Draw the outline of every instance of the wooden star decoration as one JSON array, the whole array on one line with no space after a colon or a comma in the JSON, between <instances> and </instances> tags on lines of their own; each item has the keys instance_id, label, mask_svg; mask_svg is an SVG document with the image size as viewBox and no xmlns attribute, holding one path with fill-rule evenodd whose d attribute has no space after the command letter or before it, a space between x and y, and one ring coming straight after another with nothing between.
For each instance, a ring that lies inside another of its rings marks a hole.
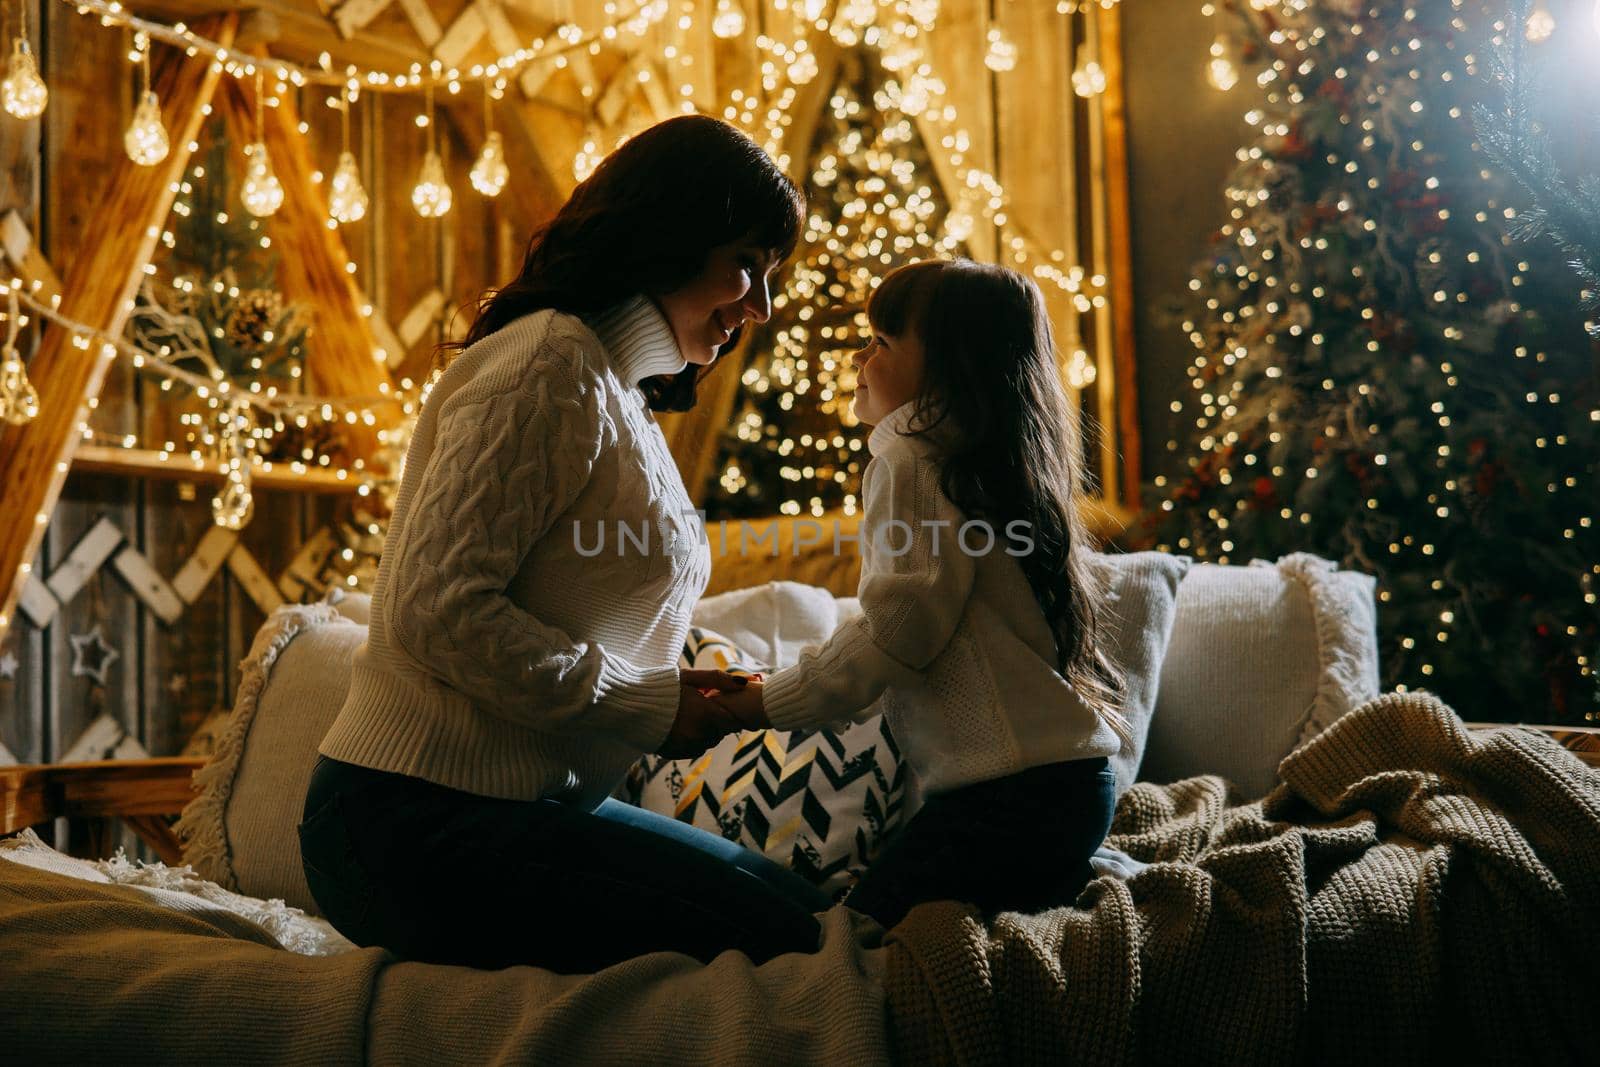
<instances>
[{"instance_id":1,"label":"wooden star decoration","mask_svg":"<svg viewBox=\"0 0 1600 1067\"><path fill-rule=\"evenodd\" d=\"M74 660L71 669L72 675L91 677L97 685L105 685L105 673L112 663L119 658L120 653L104 639L98 623L85 634L69 635L69 641L73 648Z\"/></svg>"},{"instance_id":2,"label":"wooden star decoration","mask_svg":"<svg viewBox=\"0 0 1600 1067\"><path fill-rule=\"evenodd\" d=\"M19 663L16 657L9 651L0 654L0 679L14 679Z\"/></svg>"}]
</instances>

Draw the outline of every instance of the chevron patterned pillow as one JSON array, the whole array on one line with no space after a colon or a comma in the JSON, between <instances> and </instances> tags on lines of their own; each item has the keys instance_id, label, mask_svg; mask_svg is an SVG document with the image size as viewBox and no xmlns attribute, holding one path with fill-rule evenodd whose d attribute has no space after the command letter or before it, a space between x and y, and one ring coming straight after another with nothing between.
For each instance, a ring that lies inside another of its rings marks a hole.
<instances>
[{"instance_id":1,"label":"chevron patterned pillow","mask_svg":"<svg viewBox=\"0 0 1600 1067\"><path fill-rule=\"evenodd\" d=\"M854 884L901 822L909 771L886 723L879 716L841 730L744 732L730 736L700 757L680 761L647 755L635 764L616 793L619 798L723 836L789 867L838 900ZM766 670L722 635L702 628L691 628L679 663L683 667L754 673Z\"/></svg>"}]
</instances>

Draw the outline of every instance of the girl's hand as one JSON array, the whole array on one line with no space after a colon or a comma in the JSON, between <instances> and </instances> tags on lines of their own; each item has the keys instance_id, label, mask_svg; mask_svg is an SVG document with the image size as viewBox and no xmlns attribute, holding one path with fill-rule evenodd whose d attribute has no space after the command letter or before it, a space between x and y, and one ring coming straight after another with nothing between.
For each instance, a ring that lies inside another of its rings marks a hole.
<instances>
[{"instance_id":1,"label":"girl's hand","mask_svg":"<svg viewBox=\"0 0 1600 1067\"><path fill-rule=\"evenodd\" d=\"M740 689L720 693L714 699L718 705L736 719L741 729L749 731L768 729L771 725L764 708L763 683L758 680L753 680Z\"/></svg>"},{"instance_id":2,"label":"girl's hand","mask_svg":"<svg viewBox=\"0 0 1600 1067\"><path fill-rule=\"evenodd\" d=\"M740 721L707 696L695 684L685 683L680 686L680 701L676 717L667 737L656 753L670 759L682 759L697 756L716 744L721 738L740 729ZM708 674L721 672L697 672Z\"/></svg>"},{"instance_id":3,"label":"girl's hand","mask_svg":"<svg viewBox=\"0 0 1600 1067\"><path fill-rule=\"evenodd\" d=\"M680 684L691 686L702 691L713 690L720 691L735 690L746 685L749 680L746 676L732 674L725 671L710 669L680 669Z\"/></svg>"}]
</instances>

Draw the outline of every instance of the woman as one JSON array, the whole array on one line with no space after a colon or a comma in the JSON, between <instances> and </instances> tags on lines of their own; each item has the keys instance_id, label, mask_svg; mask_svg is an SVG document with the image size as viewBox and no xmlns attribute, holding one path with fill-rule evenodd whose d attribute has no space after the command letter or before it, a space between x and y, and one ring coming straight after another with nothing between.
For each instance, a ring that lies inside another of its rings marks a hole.
<instances>
[{"instance_id":1,"label":"woman","mask_svg":"<svg viewBox=\"0 0 1600 1067\"><path fill-rule=\"evenodd\" d=\"M640 754L695 755L741 724L705 694L739 684L737 677L676 668L692 608L709 578L709 548L652 412L692 407L697 383L749 322L769 317L771 272L793 250L804 215L803 198L753 141L717 119L685 115L644 131L608 157L533 240L518 277L481 302L476 320L423 406L408 452L373 595L369 637L356 656L348 697L320 748L299 832L308 885L327 918L351 940L419 960L495 967L526 962L565 972L591 971L644 952L670 948L705 959L732 947L760 962L780 952L815 949L827 898L795 875L716 836L618 802L608 796Z\"/></svg>"}]
</instances>

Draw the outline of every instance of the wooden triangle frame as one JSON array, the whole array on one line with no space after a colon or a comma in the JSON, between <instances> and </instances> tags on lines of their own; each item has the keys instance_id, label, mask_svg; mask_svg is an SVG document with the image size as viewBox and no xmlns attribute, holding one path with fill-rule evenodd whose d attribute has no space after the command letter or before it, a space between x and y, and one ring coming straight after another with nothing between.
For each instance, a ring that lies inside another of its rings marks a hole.
<instances>
[{"instance_id":1,"label":"wooden triangle frame","mask_svg":"<svg viewBox=\"0 0 1600 1067\"><path fill-rule=\"evenodd\" d=\"M120 335L168 217L204 121L216 102L236 137L253 138L254 102L232 78L223 86L221 69L207 60L168 51L155 66L153 80L173 149L157 167L141 167L124 158L116 161L109 193L84 231L96 239L75 257L62 289L61 314L110 336ZM316 342L308 352L307 371L315 389L335 395L379 395L391 384L360 293L345 267L348 258L338 231L328 228L326 202L289 98L263 116L264 138L287 196L269 231L283 251L279 278L289 299L312 302L317 309ZM0 639L15 621L18 600L61 492L92 403L97 398L114 351L76 336L67 328L46 322L28 372L40 395L40 414L26 425L0 427L0 593ZM239 17L230 12L195 23L196 32L227 47L234 43ZM376 448L375 429L360 423L352 428L352 451L369 457ZM399 404L375 407L380 426L399 417Z\"/></svg>"}]
</instances>

